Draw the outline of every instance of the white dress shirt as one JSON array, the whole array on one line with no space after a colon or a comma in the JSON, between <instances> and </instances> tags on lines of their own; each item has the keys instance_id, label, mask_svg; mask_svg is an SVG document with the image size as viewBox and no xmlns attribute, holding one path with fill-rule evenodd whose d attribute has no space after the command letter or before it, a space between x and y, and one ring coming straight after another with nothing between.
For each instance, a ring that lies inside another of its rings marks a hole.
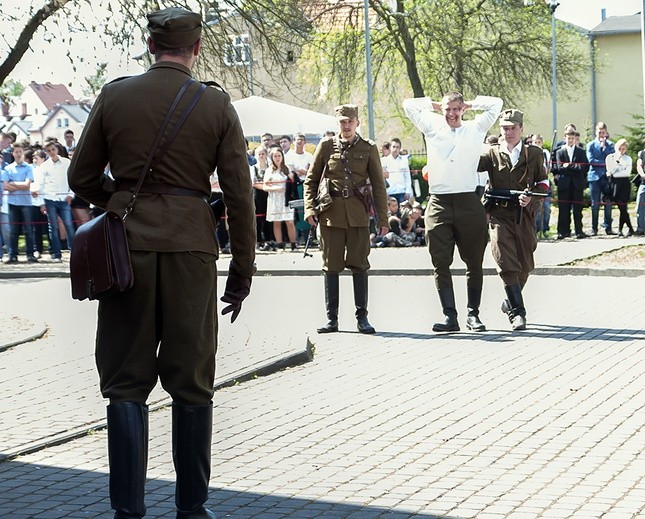
<instances>
[{"instance_id":1,"label":"white dress shirt","mask_svg":"<svg viewBox=\"0 0 645 519\"><path fill-rule=\"evenodd\" d=\"M63 201L69 196L73 197L74 195L68 184L67 173L71 160L62 156L55 163L50 157L34 170L34 182L35 186L32 191L37 191L42 198L54 201Z\"/></svg>"},{"instance_id":2,"label":"white dress shirt","mask_svg":"<svg viewBox=\"0 0 645 519\"><path fill-rule=\"evenodd\" d=\"M381 162L383 169L387 170L389 175L387 179L389 186L386 191L388 195L404 193L412 197L412 188L409 164L407 157L399 154L396 158L391 154L382 158Z\"/></svg>"},{"instance_id":3,"label":"white dress shirt","mask_svg":"<svg viewBox=\"0 0 645 519\"><path fill-rule=\"evenodd\" d=\"M404 100L403 107L408 117L425 134L428 160L428 173L429 191L433 194L448 194L474 192L478 183L477 169L484 139L488 130L492 127L500 113L503 103L502 99L488 96L477 96L472 103L472 110L484 110L472 120L463 121L461 127L453 129L447 123L443 115L435 112L430 98L414 98Z\"/></svg>"}]
</instances>

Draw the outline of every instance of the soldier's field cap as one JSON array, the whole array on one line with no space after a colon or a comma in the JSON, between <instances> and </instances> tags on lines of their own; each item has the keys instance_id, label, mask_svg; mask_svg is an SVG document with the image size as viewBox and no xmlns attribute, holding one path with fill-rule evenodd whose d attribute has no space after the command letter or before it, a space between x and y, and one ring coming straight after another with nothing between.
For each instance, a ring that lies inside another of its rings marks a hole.
<instances>
[{"instance_id":1,"label":"soldier's field cap","mask_svg":"<svg viewBox=\"0 0 645 519\"><path fill-rule=\"evenodd\" d=\"M176 49L189 46L195 43L201 37L202 27L202 20L201 15L178 7L172 7L152 12L147 14L148 24L148 28L152 41L156 44L167 49Z\"/></svg>"},{"instance_id":2,"label":"soldier's field cap","mask_svg":"<svg viewBox=\"0 0 645 519\"><path fill-rule=\"evenodd\" d=\"M350 104L340 105L335 107L334 111L336 116L338 120L343 120L355 118L358 118L358 106Z\"/></svg>"},{"instance_id":3,"label":"soldier's field cap","mask_svg":"<svg viewBox=\"0 0 645 519\"><path fill-rule=\"evenodd\" d=\"M516 109L507 109L501 113L499 120L499 126L511 126L516 125L523 126L523 112Z\"/></svg>"}]
</instances>

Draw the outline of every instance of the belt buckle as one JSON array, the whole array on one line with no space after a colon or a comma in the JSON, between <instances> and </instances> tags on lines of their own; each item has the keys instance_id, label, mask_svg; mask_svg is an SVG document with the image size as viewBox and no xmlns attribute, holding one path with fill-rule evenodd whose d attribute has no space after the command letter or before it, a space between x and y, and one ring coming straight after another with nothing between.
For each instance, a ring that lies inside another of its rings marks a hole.
<instances>
[{"instance_id":1,"label":"belt buckle","mask_svg":"<svg viewBox=\"0 0 645 519\"><path fill-rule=\"evenodd\" d=\"M342 197L345 198L349 198L349 190L346 186L342 188L341 193Z\"/></svg>"}]
</instances>

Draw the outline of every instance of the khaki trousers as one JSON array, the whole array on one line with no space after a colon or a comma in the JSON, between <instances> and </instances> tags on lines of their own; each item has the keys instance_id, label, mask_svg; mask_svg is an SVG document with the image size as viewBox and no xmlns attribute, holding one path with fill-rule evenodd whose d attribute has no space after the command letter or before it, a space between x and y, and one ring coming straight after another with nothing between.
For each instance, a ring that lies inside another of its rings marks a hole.
<instances>
[{"instance_id":1,"label":"khaki trousers","mask_svg":"<svg viewBox=\"0 0 645 519\"><path fill-rule=\"evenodd\" d=\"M482 289L483 283L483 258L488 240L486 213L479 197L474 193L431 195L425 217L426 237L434 269L435 284L437 289L452 287L452 279L450 269L454 256L455 244L462 260L466 263L467 269L466 275L468 288Z\"/></svg>"},{"instance_id":2,"label":"khaki trousers","mask_svg":"<svg viewBox=\"0 0 645 519\"><path fill-rule=\"evenodd\" d=\"M525 285L530 273L534 268L534 259L533 254L537 247L537 239L535 229L535 216L533 211L523 210L522 220L519 225L515 223L515 209L495 208L491 215L491 248L492 254L498 266L498 272L506 287L517 284Z\"/></svg>"},{"instance_id":3,"label":"khaki trousers","mask_svg":"<svg viewBox=\"0 0 645 519\"><path fill-rule=\"evenodd\" d=\"M213 393L217 331L216 256L200 252L153 252L131 251L134 274L134 285L129 291L109 297L99 302L96 344L96 359L102 395L113 402L126 401L145 402L158 380L174 401L189 405L204 405L210 403Z\"/></svg>"},{"instance_id":4,"label":"khaki trousers","mask_svg":"<svg viewBox=\"0 0 645 519\"><path fill-rule=\"evenodd\" d=\"M368 259L370 250L369 227L356 227L340 228L320 225L320 238L323 261L323 271L331 273L340 273L346 268L354 272L367 271L370 267Z\"/></svg>"}]
</instances>

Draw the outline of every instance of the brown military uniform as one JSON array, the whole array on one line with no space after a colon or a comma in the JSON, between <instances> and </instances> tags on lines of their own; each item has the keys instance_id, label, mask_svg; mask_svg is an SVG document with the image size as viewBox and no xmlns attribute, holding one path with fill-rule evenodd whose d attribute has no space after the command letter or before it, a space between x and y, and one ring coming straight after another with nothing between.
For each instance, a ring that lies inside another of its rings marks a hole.
<instances>
[{"instance_id":1,"label":"brown military uniform","mask_svg":"<svg viewBox=\"0 0 645 519\"><path fill-rule=\"evenodd\" d=\"M491 233L491 247L494 258L498 266L498 271L506 287L519 283L522 287L526 282L530 273L534 268L533 254L537 246L535 226L535 211L539 201L535 196L528 206L522 209L522 217L520 225L515 223L516 213L516 206L511 204L497 204L489 210ZM495 189L528 190L544 193L547 191L546 185L537 183L547 178L543 163L544 157L541 149L534 146L524 146L517 164L513 167L509 155L501 150L500 145L494 145L481 157L479 170L489 172L490 186Z\"/></svg>"},{"instance_id":2,"label":"brown military uniform","mask_svg":"<svg viewBox=\"0 0 645 519\"><path fill-rule=\"evenodd\" d=\"M315 215L314 202L326 161L328 166L326 176L329 180L333 196L333 203L330 208L317 215L319 219L324 272L338 273L347 268L355 272L367 271L369 267L368 256L370 251L369 228L369 217L361 200L354 196L352 183L345 173L338 142L335 137L323 139L318 145L304 184L305 218ZM357 136L355 143L349 146L346 153L354 184L358 187L365 185L368 181L371 184L377 221L377 228L387 226L387 197L378 148L374 143ZM344 192L348 197L343 197Z\"/></svg>"},{"instance_id":3,"label":"brown military uniform","mask_svg":"<svg viewBox=\"0 0 645 519\"><path fill-rule=\"evenodd\" d=\"M159 376L164 387L176 401L192 404L208 404L212 395L215 361L217 325L215 261L218 253L214 218L207 201L211 191L209 177L216 168L227 206L234 268L241 276L251 278L254 268L255 220L244 138L238 118L227 94L211 86L204 93L160 163L146 178L146 183L159 183L202 192L204 197L141 193L126 223L134 270L134 286L130 291L100 301L96 347L102 394L114 401L145 401ZM156 62L145 74L119 80L106 85L95 103L74 155L69 172L69 184L76 194L96 205L122 214L130 198L128 189L110 193L101 189L99 179L107 163L118 184L137 181L159 128L178 91L190 75L188 67L172 62ZM198 81L188 89L169 125L168 133L198 87Z\"/></svg>"}]
</instances>

